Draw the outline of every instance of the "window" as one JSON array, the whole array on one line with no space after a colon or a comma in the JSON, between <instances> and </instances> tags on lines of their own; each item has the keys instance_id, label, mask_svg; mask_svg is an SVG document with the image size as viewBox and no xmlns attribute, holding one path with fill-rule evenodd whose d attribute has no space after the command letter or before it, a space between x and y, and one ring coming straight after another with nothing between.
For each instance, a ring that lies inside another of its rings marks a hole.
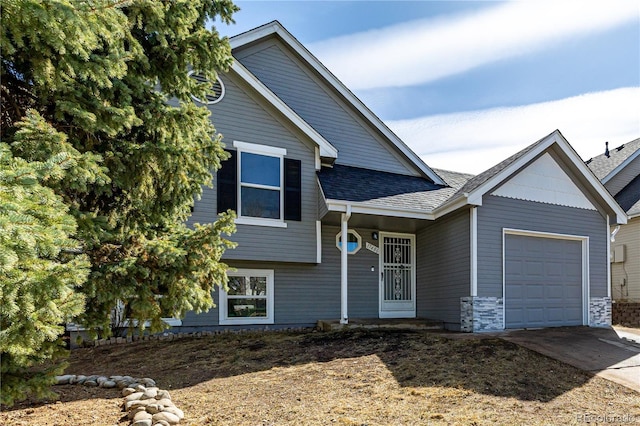
<instances>
[{"instance_id":1,"label":"window","mask_svg":"<svg viewBox=\"0 0 640 426\"><path fill-rule=\"evenodd\" d=\"M220 325L244 324L273 324L273 300L274 274L273 270L251 270L247 269L228 273L228 291L221 290L220 299Z\"/></svg>"},{"instance_id":2,"label":"window","mask_svg":"<svg viewBox=\"0 0 640 426\"><path fill-rule=\"evenodd\" d=\"M244 142L234 141L233 146L237 149L228 151L230 157L222 163L222 167L217 173L217 213L233 210L237 213L236 223L241 224L287 228L286 221L302 221L302 163L300 159L285 158L287 149Z\"/></svg>"},{"instance_id":3,"label":"window","mask_svg":"<svg viewBox=\"0 0 640 426\"><path fill-rule=\"evenodd\" d=\"M355 254L360 250L361 246L361 237L356 231L352 230L348 230L347 237L347 248L348 254ZM336 247L341 251L342 243L342 233L336 234Z\"/></svg>"},{"instance_id":4,"label":"window","mask_svg":"<svg viewBox=\"0 0 640 426\"><path fill-rule=\"evenodd\" d=\"M243 218L255 218L259 220L250 219L244 223L265 223L264 219L272 221L282 221L282 212L284 208L283 183L283 156L287 154L285 149L246 143L236 141L233 145L237 148L239 157L238 170L239 181L238 190L238 212L239 223L243 223Z\"/></svg>"}]
</instances>

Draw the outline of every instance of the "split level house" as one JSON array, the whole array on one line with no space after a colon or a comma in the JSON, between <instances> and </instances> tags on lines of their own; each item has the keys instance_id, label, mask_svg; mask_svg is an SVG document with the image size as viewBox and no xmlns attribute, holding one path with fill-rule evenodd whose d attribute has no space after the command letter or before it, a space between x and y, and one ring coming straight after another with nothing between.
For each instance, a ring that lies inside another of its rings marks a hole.
<instances>
[{"instance_id":1,"label":"split level house","mask_svg":"<svg viewBox=\"0 0 640 426\"><path fill-rule=\"evenodd\" d=\"M519 328L575 325L610 326L611 298L609 279L610 227L626 223L626 213L557 130L477 176L430 168L278 22L272 22L229 39L235 61L228 73L220 74L215 95L196 101L206 104L230 154L216 177L214 188L205 188L201 199L196 201L190 223L215 222L218 213L230 209L237 212L237 232L230 237L238 245L222 258L230 266L228 291L219 290L214 296L217 307L204 314L188 313L179 326L184 331L226 328L279 328L313 326L319 320L390 318L422 318L440 321L447 329L474 332Z\"/></svg>"},{"instance_id":2,"label":"split level house","mask_svg":"<svg viewBox=\"0 0 640 426\"><path fill-rule=\"evenodd\" d=\"M605 153L587 161L588 166L615 198L621 207L626 211L628 218L627 225L613 226L610 258L611 266L611 293L613 301L631 301L640 302L640 138L610 150L607 143Z\"/></svg>"}]
</instances>

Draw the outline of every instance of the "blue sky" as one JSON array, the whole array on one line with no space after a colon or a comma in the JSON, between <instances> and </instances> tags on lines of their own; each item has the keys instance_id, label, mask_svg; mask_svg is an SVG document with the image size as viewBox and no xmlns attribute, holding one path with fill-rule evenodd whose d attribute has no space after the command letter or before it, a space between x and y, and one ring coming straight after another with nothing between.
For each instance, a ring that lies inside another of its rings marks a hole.
<instances>
[{"instance_id":1,"label":"blue sky","mask_svg":"<svg viewBox=\"0 0 640 426\"><path fill-rule=\"evenodd\" d=\"M640 137L640 2L633 0L563 1L529 0L504 2L488 1L236 1L241 10L235 15L236 25L215 25L222 34L231 36L277 19L395 132L431 167L474 173L480 172L558 128L585 160L603 152L605 140L613 147Z\"/></svg>"}]
</instances>

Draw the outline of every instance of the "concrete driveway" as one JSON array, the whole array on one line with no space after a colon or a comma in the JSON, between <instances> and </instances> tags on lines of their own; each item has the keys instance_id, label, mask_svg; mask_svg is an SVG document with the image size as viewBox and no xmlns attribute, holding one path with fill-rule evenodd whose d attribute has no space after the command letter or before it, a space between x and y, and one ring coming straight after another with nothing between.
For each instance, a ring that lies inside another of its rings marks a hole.
<instances>
[{"instance_id":1,"label":"concrete driveway","mask_svg":"<svg viewBox=\"0 0 640 426\"><path fill-rule=\"evenodd\" d=\"M635 329L619 327L607 328L572 327L529 330L513 330L500 333L499 337L545 355L620 384L640 392L640 329Z\"/></svg>"}]
</instances>

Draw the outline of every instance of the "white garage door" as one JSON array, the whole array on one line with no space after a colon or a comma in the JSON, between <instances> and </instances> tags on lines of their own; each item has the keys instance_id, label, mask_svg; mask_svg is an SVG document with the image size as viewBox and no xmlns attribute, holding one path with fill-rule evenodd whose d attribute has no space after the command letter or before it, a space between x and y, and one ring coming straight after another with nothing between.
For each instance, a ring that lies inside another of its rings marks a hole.
<instances>
[{"instance_id":1,"label":"white garage door","mask_svg":"<svg viewBox=\"0 0 640 426\"><path fill-rule=\"evenodd\" d=\"M528 328L579 325L583 325L583 292L582 241L573 240L506 234L505 239L505 328Z\"/></svg>"}]
</instances>

